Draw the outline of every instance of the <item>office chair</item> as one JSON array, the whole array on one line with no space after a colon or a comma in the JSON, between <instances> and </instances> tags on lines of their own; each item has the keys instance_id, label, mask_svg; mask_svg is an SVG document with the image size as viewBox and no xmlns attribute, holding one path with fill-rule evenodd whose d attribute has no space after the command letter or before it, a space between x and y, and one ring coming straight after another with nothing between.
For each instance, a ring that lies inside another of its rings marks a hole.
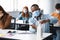
<instances>
[{"instance_id":1,"label":"office chair","mask_svg":"<svg viewBox=\"0 0 60 40\"><path fill-rule=\"evenodd\" d=\"M9 28L6 29L15 29L16 22L16 18L12 17L12 18L14 21L15 22L10 24Z\"/></svg>"}]
</instances>

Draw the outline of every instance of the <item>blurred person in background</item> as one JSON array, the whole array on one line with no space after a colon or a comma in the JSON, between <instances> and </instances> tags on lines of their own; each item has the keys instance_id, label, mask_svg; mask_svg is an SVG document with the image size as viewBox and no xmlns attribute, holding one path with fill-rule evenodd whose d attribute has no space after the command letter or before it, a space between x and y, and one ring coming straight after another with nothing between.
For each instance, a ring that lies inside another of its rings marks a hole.
<instances>
[{"instance_id":1,"label":"blurred person in background","mask_svg":"<svg viewBox=\"0 0 60 40\"><path fill-rule=\"evenodd\" d=\"M60 3L57 3L55 7L56 9L57 10L53 12L52 15L54 17L58 19L58 22L56 23L59 27L60 23ZM60 30L58 29L56 30L57 36L55 39L56 40L60 40Z\"/></svg>"},{"instance_id":2,"label":"blurred person in background","mask_svg":"<svg viewBox=\"0 0 60 40\"><path fill-rule=\"evenodd\" d=\"M2 7L1 5L0 8L0 29L4 29L9 28L11 22L12 16L9 15Z\"/></svg>"},{"instance_id":3,"label":"blurred person in background","mask_svg":"<svg viewBox=\"0 0 60 40\"><path fill-rule=\"evenodd\" d=\"M23 9L21 14L17 16L19 17L16 18L16 20L26 20L28 24L29 17L30 18L32 16L30 12L29 11L27 6L26 5Z\"/></svg>"}]
</instances>

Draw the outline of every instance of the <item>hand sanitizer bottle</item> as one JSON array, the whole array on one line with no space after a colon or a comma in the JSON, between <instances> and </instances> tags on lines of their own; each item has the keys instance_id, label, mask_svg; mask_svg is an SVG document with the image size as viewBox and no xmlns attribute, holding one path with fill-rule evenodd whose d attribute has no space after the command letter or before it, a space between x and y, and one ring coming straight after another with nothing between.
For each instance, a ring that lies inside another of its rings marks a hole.
<instances>
[{"instance_id":1,"label":"hand sanitizer bottle","mask_svg":"<svg viewBox=\"0 0 60 40\"><path fill-rule=\"evenodd\" d=\"M41 30L41 25L38 20L37 32L37 40L42 40L42 36L41 38L42 35Z\"/></svg>"}]
</instances>

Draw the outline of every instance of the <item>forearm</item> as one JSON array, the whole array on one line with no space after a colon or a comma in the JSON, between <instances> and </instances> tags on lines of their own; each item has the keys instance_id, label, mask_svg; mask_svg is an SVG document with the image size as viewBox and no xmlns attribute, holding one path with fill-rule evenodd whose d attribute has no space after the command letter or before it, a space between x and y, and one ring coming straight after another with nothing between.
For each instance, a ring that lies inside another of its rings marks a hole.
<instances>
[{"instance_id":1,"label":"forearm","mask_svg":"<svg viewBox=\"0 0 60 40\"><path fill-rule=\"evenodd\" d=\"M44 20L40 21L41 24L46 23L51 21L48 19L46 20Z\"/></svg>"},{"instance_id":2,"label":"forearm","mask_svg":"<svg viewBox=\"0 0 60 40\"><path fill-rule=\"evenodd\" d=\"M50 22L50 19L47 19L46 22Z\"/></svg>"}]
</instances>

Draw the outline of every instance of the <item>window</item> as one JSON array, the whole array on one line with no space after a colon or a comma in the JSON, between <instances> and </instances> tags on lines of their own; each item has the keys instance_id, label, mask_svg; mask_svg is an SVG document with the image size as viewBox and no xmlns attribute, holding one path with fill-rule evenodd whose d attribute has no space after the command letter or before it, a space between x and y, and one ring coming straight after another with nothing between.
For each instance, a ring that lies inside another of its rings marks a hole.
<instances>
[{"instance_id":1,"label":"window","mask_svg":"<svg viewBox=\"0 0 60 40\"><path fill-rule=\"evenodd\" d=\"M6 11L13 11L13 0L0 0L0 4L4 9Z\"/></svg>"},{"instance_id":2,"label":"window","mask_svg":"<svg viewBox=\"0 0 60 40\"><path fill-rule=\"evenodd\" d=\"M24 6L28 6L29 10L30 10L31 5L34 4L38 4L39 3L38 0L0 0L0 5L7 11L21 11Z\"/></svg>"}]
</instances>

